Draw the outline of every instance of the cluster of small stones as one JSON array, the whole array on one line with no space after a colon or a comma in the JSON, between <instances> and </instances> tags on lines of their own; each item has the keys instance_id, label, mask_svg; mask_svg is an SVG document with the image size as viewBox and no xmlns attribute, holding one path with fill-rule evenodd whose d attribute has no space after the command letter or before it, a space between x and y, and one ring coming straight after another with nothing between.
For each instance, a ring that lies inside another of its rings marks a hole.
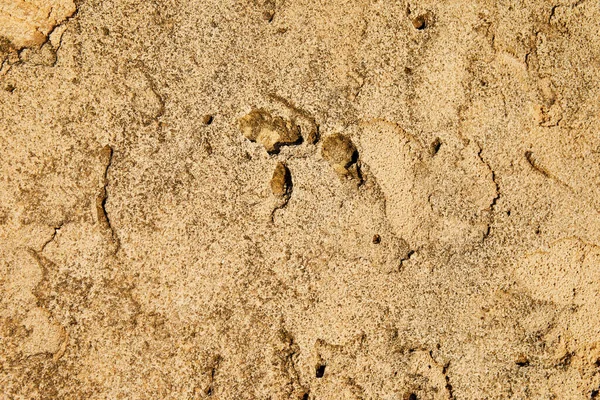
<instances>
[{"instance_id":1,"label":"cluster of small stones","mask_svg":"<svg viewBox=\"0 0 600 400\"><path fill-rule=\"evenodd\" d=\"M256 109L239 119L239 128L243 135L250 141L260 143L269 154L277 154L282 146L298 144L303 140L300 129L293 119L285 119L278 116L274 116L269 112L263 109ZM357 149L348 137L340 133L335 133L324 138L322 146L322 156L332 167L341 178L360 178L357 161L358 155ZM292 185L291 174L288 168L282 161L276 165L270 184L273 195L280 197L290 197ZM309 131L309 143L313 142L311 138L317 134Z\"/></svg>"}]
</instances>

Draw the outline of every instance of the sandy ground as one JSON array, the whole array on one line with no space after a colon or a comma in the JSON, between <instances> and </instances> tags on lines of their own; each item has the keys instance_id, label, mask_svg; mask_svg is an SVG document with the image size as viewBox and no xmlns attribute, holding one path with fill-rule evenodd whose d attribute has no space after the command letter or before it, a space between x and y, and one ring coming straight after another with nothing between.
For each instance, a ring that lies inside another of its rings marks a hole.
<instances>
[{"instance_id":1,"label":"sandy ground","mask_svg":"<svg viewBox=\"0 0 600 400\"><path fill-rule=\"evenodd\" d=\"M591 399L599 397L600 381L600 3L589 0L413 1L355 0L80 0L0 0L0 399Z\"/></svg>"}]
</instances>

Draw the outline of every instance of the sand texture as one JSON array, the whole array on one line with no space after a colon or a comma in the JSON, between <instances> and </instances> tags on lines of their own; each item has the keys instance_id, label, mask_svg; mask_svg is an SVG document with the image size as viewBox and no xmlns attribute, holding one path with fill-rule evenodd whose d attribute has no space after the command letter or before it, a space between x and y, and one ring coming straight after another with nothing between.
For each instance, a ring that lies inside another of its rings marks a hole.
<instances>
[{"instance_id":1,"label":"sand texture","mask_svg":"<svg viewBox=\"0 0 600 400\"><path fill-rule=\"evenodd\" d=\"M0 399L265 399L330 400L589 399L600 398L600 2L590 0L412 1L362 0L0 0Z\"/></svg>"}]
</instances>

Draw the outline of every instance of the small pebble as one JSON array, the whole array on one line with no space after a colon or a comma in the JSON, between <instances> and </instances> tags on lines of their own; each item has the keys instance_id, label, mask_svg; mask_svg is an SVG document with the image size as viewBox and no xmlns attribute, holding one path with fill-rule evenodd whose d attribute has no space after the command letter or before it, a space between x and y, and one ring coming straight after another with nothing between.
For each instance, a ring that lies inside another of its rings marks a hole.
<instances>
[{"instance_id":1,"label":"small pebble","mask_svg":"<svg viewBox=\"0 0 600 400\"><path fill-rule=\"evenodd\" d=\"M380 235L376 234L375 234L372 239L372 243L374 244L378 244L381 242L381 238Z\"/></svg>"},{"instance_id":2,"label":"small pebble","mask_svg":"<svg viewBox=\"0 0 600 400\"><path fill-rule=\"evenodd\" d=\"M291 190L292 183L291 176L290 172L286 165L282 162L278 162L274 171L270 184L271 189L272 193L276 196L285 196L289 194Z\"/></svg>"},{"instance_id":3,"label":"small pebble","mask_svg":"<svg viewBox=\"0 0 600 400\"><path fill-rule=\"evenodd\" d=\"M412 20L412 23L415 29L420 30L422 30L426 28L428 24L427 19L428 19L426 14L424 14L418 16Z\"/></svg>"},{"instance_id":4,"label":"small pebble","mask_svg":"<svg viewBox=\"0 0 600 400\"><path fill-rule=\"evenodd\" d=\"M328 136L323 140L322 153L323 158L331 165L340 176L346 176L350 173L349 168L357 161L358 155L356 148L348 137L340 133L336 133Z\"/></svg>"},{"instance_id":5,"label":"small pebble","mask_svg":"<svg viewBox=\"0 0 600 400\"><path fill-rule=\"evenodd\" d=\"M210 125L213 121L213 116L209 114L202 116L202 123L205 125Z\"/></svg>"},{"instance_id":6,"label":"small pebble","mask_svg":"<svg viewBox=\"0 0 600 400\"><path fill-rule=\"evenodd\" d=\"M275 12L272 10L267 10L263 12L263 19L268 22L272 22L273 18L274 18Z\"/></svg>"},{"instance_id":7,"label":"small pebble","mask_svg":"<svg viewBox=\"0 0 600 400\"><path fill-rule=\"evenodd\" d=\"M525 355L521 353L516 359L515 362L518 366L525 366L529 364L529 360L526 355Z\"/></svg>"},{"instance_id":8,"label":"small pebble","mask_svg":"<svg viewBox=\"0 0 600 400\"><path fill-rule=\"evenodd\" d=\"M437 154L442 144L440 138L437 138L431 143L430 148L430 154L433 156Z\"/></svg>"}]
</instances>

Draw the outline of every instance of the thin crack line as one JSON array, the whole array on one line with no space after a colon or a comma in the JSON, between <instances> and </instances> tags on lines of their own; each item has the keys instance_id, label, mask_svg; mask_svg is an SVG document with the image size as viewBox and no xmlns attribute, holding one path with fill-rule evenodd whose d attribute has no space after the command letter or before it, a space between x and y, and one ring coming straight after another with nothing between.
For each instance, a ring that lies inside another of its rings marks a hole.
<instances>
[{"instance_id":1,"label":"thin crack line","mask_svg":"<svg viewBox=\"0 0 600 400\"><path fill-rule=\"evenodd\" d=\"M112 164L113 153L113 149L110 145L106 145L101 151L101 157L105 166L103 176L103 185L96 200L97 215L98 221L105 230L110 232L113 241L116 247L114 251L116 253L120 247L120 242L112 224L106 209L106 203L108 199L108 193L107 188L109 184L108 177L108 172Z\"/></svg>"},{"instance_id":2,"label":"thin crack line","mask_svg":"<svg viewBox=\"0 0 600 400\"><path fill-rule=\"evenodd\" d=\"M443 367L442 372L444 376L446 383L445 387L448 393L449 397L450 400L454 400L455 399L453 391L453 387L450 382L450 378L448 374L448 370L450 365L450 361L448 361Z\"/></svg>"},{"instance_id":3,"label":"thin crack line","mask_svg":"<svg viewBox=\"0 0 600 400\"><path fill-rule=\"evenodd\" d=\"M39 251L40 253L43 252L47 245L53 241L56 237L58 232L62 227L64 225L64 221L59 223L59 225L54 227L53 229L54 229L52 236L42 245Z\"/></svg>"},{"instance_id":4,"label":"thin crack line","mask_svg":"<svg viewBox=\"0 0 600 400\"><path fill-rule=\"evenodd\" d=\"M477 145L479 148L477 155L480 161L487 167L491 174L491 179L494 184L495 188L495 195L491 201L489 206L490 214L491 218L493 219L494 215L495 208L498 200L500 199L501 193L500 187L497 181L495 171L491 167L489 163L482 157L482 153L483 149L478 143ZM491 226L494 220L489 222L486 230L484 233L483 239L485 240L490 234L491 230Z\"/></svg>"},{"instance_id":5,"label":"thin crack line","mask_svg":"<svg viewBox=\"0 0 600 400\"><path fill-rule=\"evenodd\" d=\"M400 260L399 266L398 267L398 271L402 271L405 262L410 261L412 257L416 252L416 250L410 249L409 250Z\"/></svg>"}]
</instances>

